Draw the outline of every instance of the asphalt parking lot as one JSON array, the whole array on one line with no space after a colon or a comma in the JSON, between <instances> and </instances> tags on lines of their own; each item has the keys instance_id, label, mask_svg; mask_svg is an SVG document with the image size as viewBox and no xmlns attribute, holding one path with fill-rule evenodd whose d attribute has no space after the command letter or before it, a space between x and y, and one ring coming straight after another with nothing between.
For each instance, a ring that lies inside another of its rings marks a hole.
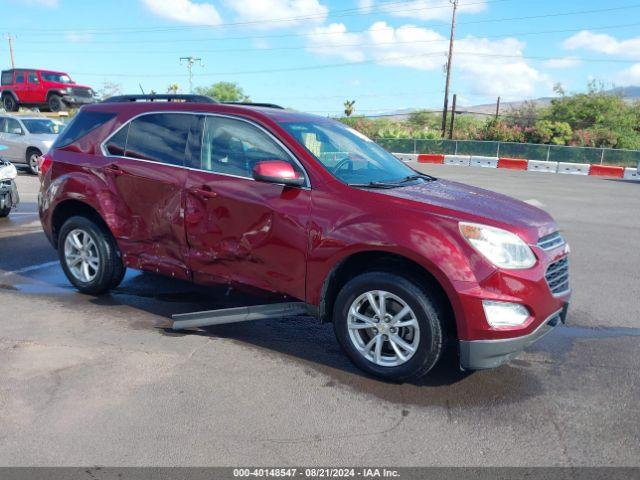
<instances>
[{"instance_id":1,"label":"asphalt parking lot","mask_svg":"<svg viewBox=\"0 0 640 480\"><path fill-rule=\"evenodd\" d=\"M215 327L199 333L177 334L165 329L172 313L242 305L256 300L226 289L205 289L152 275L129 272L123 284L109 296L93 297L79 294L71 288L56 262L56 255L42 234L36 212L37 178L22 174L17 180L23 203L8 219L0 220L0 411L0 465L130 466L217 465L374 465L379 466L476 465L640 465L640 183L574 176L441 166L423 166L428 173L500 191L545 208L556 218L572 247L571 270L574 294L567 326L554 331L512 363L495 370L464 374L445 364L419 384L390 384L366 377L343 356L329 326L307 319L276 320Z\"/></svg>"}]
</instances>

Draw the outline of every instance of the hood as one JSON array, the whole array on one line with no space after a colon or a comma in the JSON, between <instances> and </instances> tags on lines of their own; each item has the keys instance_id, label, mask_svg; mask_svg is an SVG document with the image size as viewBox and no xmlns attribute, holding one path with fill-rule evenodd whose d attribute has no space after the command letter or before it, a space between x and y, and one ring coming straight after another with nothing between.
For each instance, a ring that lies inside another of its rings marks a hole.
<instances>
[{"instance_id":1,"label":"hood","mask_svg":"<svg viewBox=\"0 0 640 480\"><path fill-rule=\"evenodd\" d=\"M445 210L447 215L455 216L457 211L461 213L461 220L485 223L503 228L512 231L516 229L528 234L529 239L533 244L542 236L555 232L557 228L555 221L547 212L514 198L454 181L438 180L412 186L374 191L382 194L405 199L421 204L438 207Z\"/></svg>"}]
</instances>

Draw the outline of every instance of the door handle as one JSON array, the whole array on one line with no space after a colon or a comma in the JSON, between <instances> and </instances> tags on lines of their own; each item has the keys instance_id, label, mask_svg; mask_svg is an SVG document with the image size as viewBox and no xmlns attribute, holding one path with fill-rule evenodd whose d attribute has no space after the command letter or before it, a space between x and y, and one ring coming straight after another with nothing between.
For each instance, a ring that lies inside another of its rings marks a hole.
<instances>
[{"instance_id":1,"label":"door handle","mask_svg":"<svg viewBox=\"0 0 640 480\"><path fill-rule=\"evenodd\" d=\"M192 194L206 198L213 198L217 197L217 193L211 189L212 188L207 185L201 185L203 186L191 188L190 190Z\"/></svg>"},{"instance_id":2,"label":"door handle","mask_svg":"<svg viewBox=\"0 0 640 480\"><path fill-rule=\"evenodd\" d=\"M125 173L126 173L121 167L116 164L111 164L106 167L106 170L110 173L117 175L121 175Z\"/></svg>"}]
</instances>

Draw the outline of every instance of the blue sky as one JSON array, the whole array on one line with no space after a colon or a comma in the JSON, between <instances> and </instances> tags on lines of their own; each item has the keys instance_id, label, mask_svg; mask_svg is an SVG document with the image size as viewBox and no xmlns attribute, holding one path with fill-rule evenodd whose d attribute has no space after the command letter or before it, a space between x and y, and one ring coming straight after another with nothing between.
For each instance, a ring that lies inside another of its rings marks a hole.
<instances>
[{"instance_id":1,"label":"blue sky","mask_svg":"<svg viewBox=\"0 0 640 480\"><path fill-rule=\"evenodd\" d=\"M66 71L78 82L100 89L105 81L120 84L125 92L139 93L139 83L147 90L165 91L168 85L177 82L185 93L190 89L185 67L178 57L192 55L202 58L202 65L194 66L194 85L205 85L221 80L238 82L254 101L273 102L324 115L340 112L344 99L356 99L356 111L367 114L407 108L440 108L442 101L445 56L451 10L447 0L132 0L93 1L81 0L0 0L3 27L12 33L17 66L44 68ZM640 3L629 0L460 0L452 89L463 106L494 102L499 94L505 101L551 95L553 85L560 82L567 91L582 91L591 79L601 80L610 85L640 85ZM0 47L0 67L7 68L10 62L5 39Z\"/></svg>"}]
</instances>

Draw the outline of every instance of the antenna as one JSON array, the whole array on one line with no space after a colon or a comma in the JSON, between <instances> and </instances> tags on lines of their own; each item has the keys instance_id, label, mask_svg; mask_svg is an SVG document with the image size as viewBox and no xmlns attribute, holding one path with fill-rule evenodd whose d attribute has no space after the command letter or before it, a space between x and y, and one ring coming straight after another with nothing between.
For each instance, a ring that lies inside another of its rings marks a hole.
<instances>
[{"instance_id":1,"label":"antenna","mask_svg":"<svg viewBox=\"0 0 640 480\"><path fill-rule=\"evenodd\" d=\"M202 59L198 57L188 56L186 57L180 57L180 64L182 65L183 61L187 62L186 63L189 76L189 89L190 93L193 93L193 75L192 68L195 63L199 63L202 68Z\"/></svg>"}]
</instances>

